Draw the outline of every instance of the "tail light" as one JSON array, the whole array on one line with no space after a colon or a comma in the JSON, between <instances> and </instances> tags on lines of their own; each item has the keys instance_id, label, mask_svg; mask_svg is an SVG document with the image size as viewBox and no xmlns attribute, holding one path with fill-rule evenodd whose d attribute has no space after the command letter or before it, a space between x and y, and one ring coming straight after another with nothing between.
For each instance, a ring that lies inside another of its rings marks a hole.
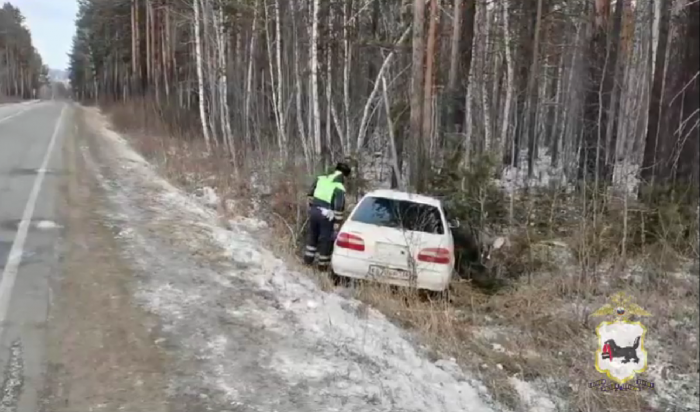
<instances>
[{"instance_id":1,"label":"tail light","mask_svg":"<svg viewBox=\"0 0 700 412\"><path fill-rule=\"evenodd\" d=\"M417 258L418 261L429 263L444 264L449 264L451 260L451 250L444 248L427 248L421 250L418 255Z\"/></svg>"},{"instance_id":2,"label":"tail light","mask_svg":"<svg viewBox=\"0 0 700 412\"><path fill-rule=\"evenodd\" d=\"M351 234L343 232L343 233L338 234L336 241L336 246L357 251L365 251L365 246L364 241L361 237Z\"/></svg>"}]
</instances>

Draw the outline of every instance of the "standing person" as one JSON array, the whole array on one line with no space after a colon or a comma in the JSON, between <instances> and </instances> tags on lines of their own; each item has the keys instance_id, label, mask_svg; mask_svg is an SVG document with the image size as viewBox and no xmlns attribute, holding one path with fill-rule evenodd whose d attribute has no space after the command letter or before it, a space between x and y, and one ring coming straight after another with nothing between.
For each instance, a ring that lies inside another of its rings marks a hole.
<instances>
[{"instance_id":1,"label":"standing person","mask_svg":"<svg viewBox=\"0 0 700 412\"><path fill-rule=\"evenodd\" d=\"M315 256L318 252L318 269L327 270L330 263L333 243L333 233L339 230L345 209L345 197L346 191L344 185L345 179L350 176L351 170L350 166L342 162L337 164L334 172L328 175L320 176L314 182L308 193L309 207L309 227L304 255L304 264L313 265Z\"/></svg>"}]
</instances>

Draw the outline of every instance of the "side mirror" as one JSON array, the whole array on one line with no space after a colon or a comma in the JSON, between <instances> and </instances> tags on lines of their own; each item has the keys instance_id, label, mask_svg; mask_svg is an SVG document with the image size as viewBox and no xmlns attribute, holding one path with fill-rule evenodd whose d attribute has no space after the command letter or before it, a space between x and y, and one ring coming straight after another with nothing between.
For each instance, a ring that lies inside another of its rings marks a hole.
<instances>
[{"instance_id":1,"label":"side mirror","mask_svg":"<svg viewBox=\"0 0 700 412\"><path fill-rule=\"evenodd\" d=\"M460 221L457 219L450 219L452 220L448 221L448 225L450 229L455 229L460 227Z\"/></svg>"}]
</instances>

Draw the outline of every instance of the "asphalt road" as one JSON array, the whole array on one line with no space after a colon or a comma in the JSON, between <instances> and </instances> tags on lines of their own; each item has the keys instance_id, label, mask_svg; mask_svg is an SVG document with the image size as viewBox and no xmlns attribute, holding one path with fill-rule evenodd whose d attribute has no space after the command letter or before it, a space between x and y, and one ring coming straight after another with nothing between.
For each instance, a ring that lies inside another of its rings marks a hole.
<instances>
[{"instance_id":1,"label":"asphalt road","mask_svg":"<svg viewBox=\"0 0 700 412\"><path fill-rule=\"evenodd\" d=\"M61 150L62 136L67 128L69 105L61 102L33 102L0 106L0 273L0 370L2 382L0 388L0 412L36 412L43 385L42 378L44 370L47 317L51 298L49 281L59 268L57 247L61 230L56 217L55 202L62 165Z\"/></svg>"}]
</instances>

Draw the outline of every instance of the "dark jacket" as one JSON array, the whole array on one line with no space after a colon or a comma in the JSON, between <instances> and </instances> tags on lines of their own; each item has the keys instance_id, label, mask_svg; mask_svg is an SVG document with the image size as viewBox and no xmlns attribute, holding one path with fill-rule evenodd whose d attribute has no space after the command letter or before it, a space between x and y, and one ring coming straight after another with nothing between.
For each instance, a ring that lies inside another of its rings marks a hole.
<instances>
[{"instance_id":1,"label":"dark jacket","mask_svg":"<svg viewBox=\"0 0 700 412\"><path fill-rule=\"evenodd\" d=\"M337 188L335 189L330 203L317 199L313 197L318 182L318 178L316 178L307 194L310 202L310 206L318 207L332 210L334 213L334 219L336 223L340 223L344 219L345 205L345 191ZM335 182L344 183L344 176L341 174L334 179Z\"/></svg>"}]
</instances>

